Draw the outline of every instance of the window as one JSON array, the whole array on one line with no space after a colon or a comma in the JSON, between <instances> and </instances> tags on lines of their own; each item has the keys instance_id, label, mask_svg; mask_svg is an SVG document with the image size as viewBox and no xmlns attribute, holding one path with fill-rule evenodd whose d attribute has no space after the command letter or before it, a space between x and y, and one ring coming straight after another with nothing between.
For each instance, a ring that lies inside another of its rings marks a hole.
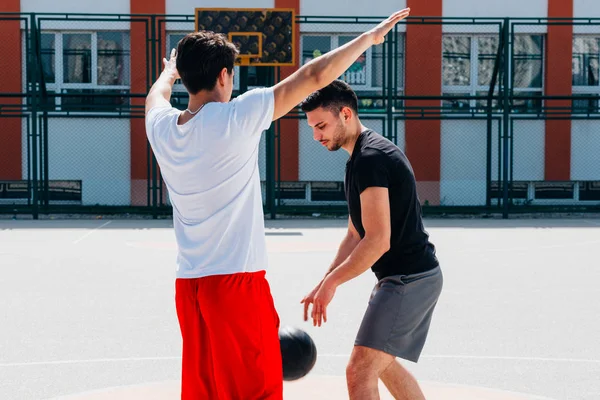
<instances>
[{"instance_id":1,"label":"window","mask_svg":"<svg viewBox=\"0 0 600 400\"><path fill-rule=\"evenodd\" d=\"M127 104L127 99L119 95L129 94L130 84L130 66L129 33L112 31L102 32L45 32L41 34L41 52L43 75L46 85L47 91L64 95L53 100L58 110L69 111L109 110ZM67 96L70 94L86 96Z\"/></svg>"},{"instance_id":2,"label":"window","mask_svg":"<svg viewBox=\"0 0 600 400\"><path fill-rule=\"evenodd\" d=\"M539 35L516 35L514 38L513 50L512 77L513 93L515 97L512 104L515 109L524 110L540 110L542 106L541 97L543 93L543 36ZM529 98L519 99L520 96Z\"/></svg>"},{"instance_id":3,"label":"window","mask_svg":"<svg viewBox=\"0 0 600 400\"><path fill-rule=\"evenodd\" d=\"M443 50L442 69L443 92L445 96L455 97L455 100L443 100L443 107L458 111L474 108L482 108L487 106L487 100L469 100L468 96L486 96L489 91L497 58L499 40L497 36L476 35L472 36L460 35L444 35L442 45ZM512 75L514 92L515 96L527 96L536 97L542 95L543 59L543 36L518 35L515 37L513 67L514 71ZM541 102L537 99L515 100L513 107L537 108L541 107ZM498 102L494 101L493 106Z\"/></svg>"},{"instance_id":4,"label":"window","mask_svg":"<svg viewBox=\"0 0 600 400\"><path fill-rule=\"evenodd\" d=\"M380 45L370 48L358 58L355 62L340 78L352 86L355 91L360 92L360 107L365 108L383 108L383 101L382 96L386 65L384 65L384 46ZM358 35L350 34L336 34L328 35L318 34L303 34L301 40L301 65L355 39ZM396 78L394 83L397 87L397 95L402 95L404 91L404 35L397 35Z\"/></svg>"},{"instance_id":5,"label":"window","mask_svg":"<svg viewBox=\"0 0 600 400\"><path fill-rule=\"evenodd\" d=\"M443 100L443 107L459 111L468 110L472 107L487 107L487 100L469 100L467 96L484 96L488 94L493 75L498 48L498 38L491 36L473 36L445 35L443 39L442 79L444 95L455 97L455 100Z\"/></svg>"},{"instance_id":6,"label":"window","mask_svg":"<svg viewBox=\"0 0 600 400\"><path fill-rule=\"evenodd\" d=\"M600 93L600 82L599 78L600 72L600 37L583 35L576 35L573 39L573 59L572 63L573 87L573 94L577 97L588 96L588 98L574 101L573 108L575 112L598 112L598 100Z\"/></svg>"}]
</instances>

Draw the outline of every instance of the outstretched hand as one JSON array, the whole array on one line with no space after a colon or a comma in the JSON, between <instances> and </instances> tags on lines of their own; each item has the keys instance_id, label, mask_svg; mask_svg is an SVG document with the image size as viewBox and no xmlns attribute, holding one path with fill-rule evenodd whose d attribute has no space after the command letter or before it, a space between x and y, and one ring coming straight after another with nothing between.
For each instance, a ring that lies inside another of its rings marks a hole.
<instances>
[{"instance_id":1,"label":"outstretched hand","mask_svg":"<svg viewBox=\"0 0 600 400\"><path fill-rule=\"evenodd\" d=\"M406 8L393 14L374 28L368 32L371 35L374 46L383 43L388 32L400 21L404 19L409 16L410 12L410 8Z\"/></svg>"},{"instance_id":2,"label":"outstretched hand","mask_svg":"<svg viewBox=\"0 0 600 400\"><path fill-rule=\"evenodd\" d=\"M168 74L175 78L176 79L180 79L180 77L176 67L176 50L172 49L169 59L165 58L163 58L164 71L163 72Z\"/></svg>"}]
</instances>

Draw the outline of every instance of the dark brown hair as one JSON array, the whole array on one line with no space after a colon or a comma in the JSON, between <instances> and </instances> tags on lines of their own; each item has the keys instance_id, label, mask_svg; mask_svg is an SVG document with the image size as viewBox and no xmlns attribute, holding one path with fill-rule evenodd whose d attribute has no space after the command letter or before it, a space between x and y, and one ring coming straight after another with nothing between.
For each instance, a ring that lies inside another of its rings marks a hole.
<instances>
[{"instance_id":1,"label":"dark brown hair","mask_svg":"<svg viewBox=\"0 0 600 400\"><path fill-rule=\"evenodd\" d=\"M338 114L344 107L348 107L358 114L358 99L356 94L350 86L345 82L337 79L327 86L314 92L310 95L301 103L301 107L304 112L309 112L321 107L322 107Z\"/></svg>"},{"instance_id":2,"label":"dark brown hair","mask_svg":"<svg viewBox=\"0 0 600 400\"><path fill-rule=\"evenodd\" d=\"M196 94L202 90L212 90L215 86L219 75L224 67L231 75L238 52L234 44L228 41L225 35L207 31L199 31L187 35L179 41L177 48L177 53L176 66L182 81L182 82L190 94Z\"/></svg>"}]
</instances>

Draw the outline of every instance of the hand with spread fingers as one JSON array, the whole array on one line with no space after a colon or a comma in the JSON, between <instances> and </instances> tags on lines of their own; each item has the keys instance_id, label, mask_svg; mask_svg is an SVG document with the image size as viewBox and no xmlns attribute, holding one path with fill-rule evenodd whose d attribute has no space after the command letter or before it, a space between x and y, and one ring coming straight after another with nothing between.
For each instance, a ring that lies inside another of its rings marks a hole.
<instances>
[{"instance_id":1,"label":"hand with spread fingers","mask_svg":"<svg viewBox=\"0 0 600 400\"><path fill-rule=\"evenodd\" d=\"M337 288L336 284L330 280L326 278L320 286L313 299L313 306L311 316L313 320L313 326L321 326L323 322L327 322L327 308L334 296Z\"/></svg>"},{"instance_id":2,"label":"hand with spread fingers","mask_svg":"<svg viewBox=\"0 0 600 400\"><path fill-rule=\"evenodd\" d=\"M169 59L165 58L163 58L163 64L164 68L163 73L169 74L170 75L176 79L180 79L180 78L176 65L176 56L177 54L175 49L172 49Z\"/></svg>"}]
</instances>

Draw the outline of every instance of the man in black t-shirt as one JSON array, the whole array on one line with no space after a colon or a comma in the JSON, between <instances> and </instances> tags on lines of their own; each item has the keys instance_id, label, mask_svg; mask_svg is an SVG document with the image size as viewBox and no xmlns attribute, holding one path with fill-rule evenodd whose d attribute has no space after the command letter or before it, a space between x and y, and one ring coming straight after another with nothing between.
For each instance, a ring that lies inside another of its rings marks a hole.
<instances>
[{"instance_id":1,"label":"man in black t-shirt","mask_svg":"<svg viewBox=\"0 0 600 400\"><path fill-rule=\"evenodd\" d=\"M425 399L415 378L397 361L397 357L417 363L425 343L432 315L442 290L443 278L435 252L435 248L424 228L413 170L405 154L389 140L362 125L359 119L357 96L347 84L341 81L336 81L328 86L312 94L301 105L314 132L314 138L332 152L342 148L350 154L345 170L345 190L349 213L348 230L329 269L321 282L304 298L304 319L308 320L308 307L312 304L311 316L315 326L327 321L327 308L338 286L360 275L370 268L376 276L377 281L355 341L355 345L347 369L348 388L351 399L378 399L378 377L382 380L395 398Z\"/></svg>"}]
</instances>

